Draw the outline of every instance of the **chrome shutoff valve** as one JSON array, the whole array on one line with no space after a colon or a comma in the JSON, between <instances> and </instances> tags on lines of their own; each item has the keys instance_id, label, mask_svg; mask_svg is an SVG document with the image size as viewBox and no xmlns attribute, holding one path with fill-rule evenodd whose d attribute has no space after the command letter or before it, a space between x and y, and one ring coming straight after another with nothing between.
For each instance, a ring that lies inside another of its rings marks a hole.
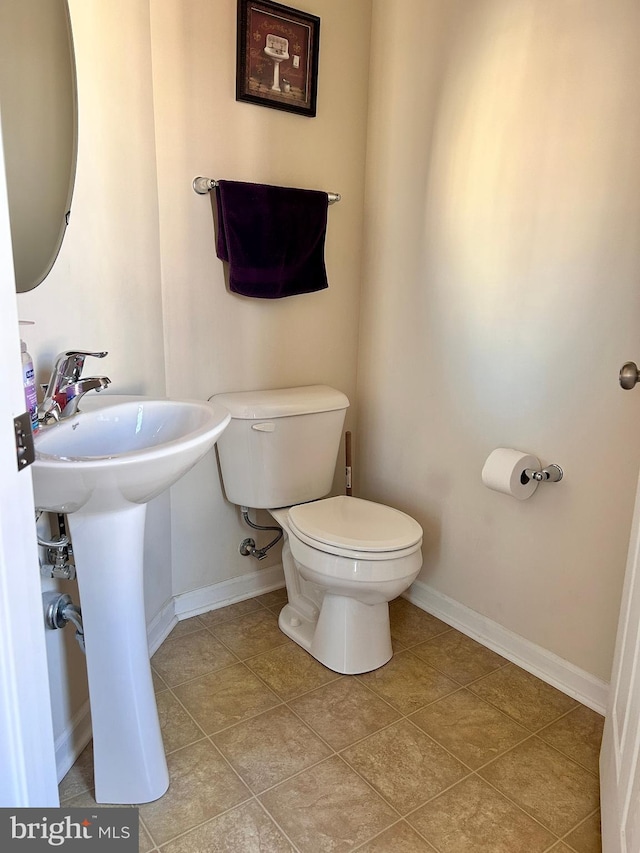
<instances>
[{"instance_id":1,"label":"chrome shutoff valve","mask_svg":"<svg viewBox=\"0 0 640 853\"><path fill-rule=\"evenodd\" d=\"M45 621L48 628L54 630L63 628L70 622L76 629L75 636L78 643L83 652L85 651L84 635L81 610L79 606L75 605L68 594L60 594L56 592L43 593L43 600Z\"/></svg>"}]
</instances>

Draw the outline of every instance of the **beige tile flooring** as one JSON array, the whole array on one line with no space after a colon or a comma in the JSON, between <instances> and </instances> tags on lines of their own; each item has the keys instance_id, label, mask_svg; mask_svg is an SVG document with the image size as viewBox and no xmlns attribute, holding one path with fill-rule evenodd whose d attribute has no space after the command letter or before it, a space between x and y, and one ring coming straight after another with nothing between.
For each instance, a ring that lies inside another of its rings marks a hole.
<instances>
[{"instance_id":1,"label":"beige tile flooring","mask_svg":"<svg viewBox=\"0 0 640 853\"><path fill-rule=\"evenodd\" d=\"M180 622L151 660L171 780L169 791L158 801L140 806L140 851L168 853L323 853L358 850L362 853L595 853L601 850L598 803L598 755L603 718L401 598L390 604L395 657L382 669L360 676L341 676L323 667L278 630L277 615L286 598L281 590ZM66 806L93 806L91 750L89 746L60 785L61 803Z\"/></svg>"}]
</instances>

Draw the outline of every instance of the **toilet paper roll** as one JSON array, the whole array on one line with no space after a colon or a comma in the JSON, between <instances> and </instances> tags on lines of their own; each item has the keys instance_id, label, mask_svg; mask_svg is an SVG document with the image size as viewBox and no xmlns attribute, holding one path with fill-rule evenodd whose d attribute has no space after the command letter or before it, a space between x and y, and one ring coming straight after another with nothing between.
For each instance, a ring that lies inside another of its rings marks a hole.
<instances>
[{"instance_id":1,"label":"toilet paper roll","mask_svg":"<svg viewBox=\"0 0 640 853\"><path fill-rule=\"evenodd\" d=\"M510 448L498 448L490 454L485 463L482 472L482 480L484 485L491 489L511 496L519 500L525 500L533 494L538 485L537 481L528 479L524 474L525 469L540 470L540 462L535 456Z\"/></svg>"}]
</instances>

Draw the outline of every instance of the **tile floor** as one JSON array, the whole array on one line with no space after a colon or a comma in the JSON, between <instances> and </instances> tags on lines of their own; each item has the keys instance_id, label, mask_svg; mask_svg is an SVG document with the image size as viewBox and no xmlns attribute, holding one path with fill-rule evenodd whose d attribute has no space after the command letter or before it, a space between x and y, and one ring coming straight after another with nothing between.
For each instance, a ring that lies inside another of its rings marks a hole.
<instances>
[{"instance_id":1,"label":"tile floor","mask_svg":"<svg viewBox=\"0 0 640 853\"><path fill-rule=\"evenodd\" d=\"M169 791L158 801L140 806L140 851L168 853L337 853L355 850L372 853L597 853L601 850L599 824L598 755L603 722L600 716L400 598L390 605L395 657L383 668L361 676L341 676L323 667L278 631L277 614L285 599L284 589L180 622L151 660L171 779ZM62 805L93 806L90 745L59 786Z\"/></svg>"}]
</instances>

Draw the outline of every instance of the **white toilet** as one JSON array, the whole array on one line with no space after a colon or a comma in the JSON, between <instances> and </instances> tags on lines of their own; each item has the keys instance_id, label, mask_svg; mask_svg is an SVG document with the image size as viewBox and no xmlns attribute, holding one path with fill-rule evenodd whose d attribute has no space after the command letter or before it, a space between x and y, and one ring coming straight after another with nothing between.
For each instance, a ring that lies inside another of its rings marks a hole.
<instances>
[{"instance_id":1,"label":"white toilet","mask_svg":"<svg viewBox=\"0 0 640 853\"><path fill-rule=\"evenodd\" d=\"M230 410L232 421L216 443L227 500L244 507L267 509L284 531L283 562L288 601L278 617L281 630L327 667L339 673L352 674L373 670L385 664L392 656L388 603L411 585L422 566L422 529L414 519L395 509L353 497L340 496L320 499L331 491L348 399L340 392L327 386L316 385L289 389L219 394L212 399Z\"/></svg>"}]
</instances>

